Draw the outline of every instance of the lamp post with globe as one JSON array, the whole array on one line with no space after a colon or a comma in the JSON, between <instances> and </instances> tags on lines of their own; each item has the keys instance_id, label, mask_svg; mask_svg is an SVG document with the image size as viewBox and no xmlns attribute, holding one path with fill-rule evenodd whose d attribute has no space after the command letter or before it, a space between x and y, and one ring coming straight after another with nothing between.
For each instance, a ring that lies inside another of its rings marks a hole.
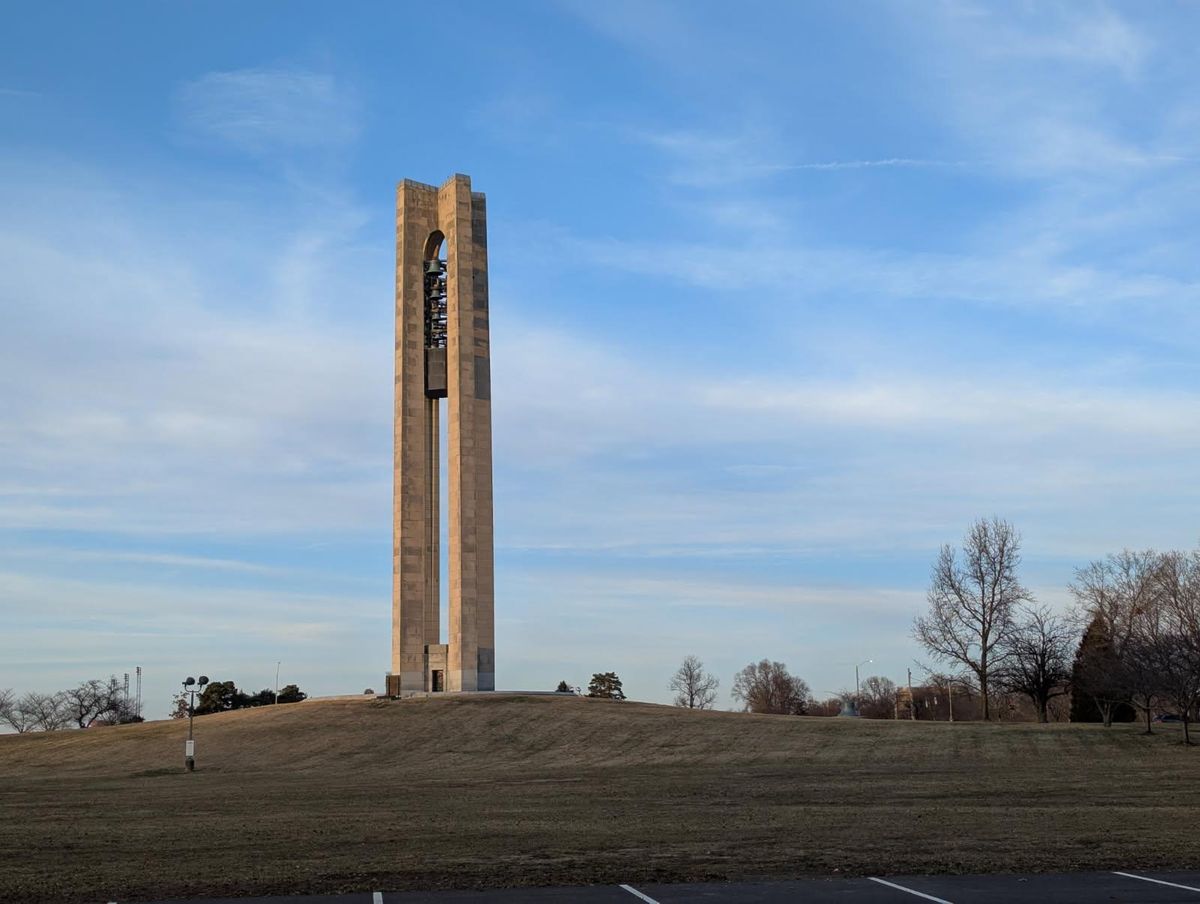
<instances>
[{"instance_id":1,"label":"lamp post with globe","mask_svg":"<svg viewBox=\"0 0 1200 904\"><path fill-rule=\"evenodd\" d=\"M185 767L187 772L193 772L195 767L195 749L193 735L193 726L195 695L202 692L209 681L207 676L201 675L198 680L190 676L183 681L184 692L189 696L188 709L188 735L185 745Z\"/></svg>"},{"instance_id":2,"label":"lamp post with globe","mask_svg":"<svg viewBox=\"0 0 1200 904\"><path fill-rule=\"evenodd\" d=\"M874 659L868 659L855 665L856 681L856 689L854 703L855 716L859 714L860 698L860 672L859 672L861 665L872 663Z\"/></svg>"}]
</instances>

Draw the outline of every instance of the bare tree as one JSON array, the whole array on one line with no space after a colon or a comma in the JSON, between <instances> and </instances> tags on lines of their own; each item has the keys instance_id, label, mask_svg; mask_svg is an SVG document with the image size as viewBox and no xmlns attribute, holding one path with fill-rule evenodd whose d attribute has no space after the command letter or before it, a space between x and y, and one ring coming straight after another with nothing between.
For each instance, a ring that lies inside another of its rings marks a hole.
<instances>
[{"instance_id":1,"label":"bare tree","mask_svg":"<svg viewBox=\"0 0 1200 904\"><path fill-rule=\"evenodd\" d=\"M1190 744L1190 723L1193 712L1200 703L1200 551L1190 553L1176 552L1163 554L1158 572L1158 584L1161 595L1162 613L1161 629L1154 645L1163 696L1174 705L1183 723L1185 744Z\"/></svg>"},{"instance_id":2,"label":"bare tree","mask_svg":"<svg viewBox=\"0 0 1200 904\"><path fill-rule=\"evenodd\" d=\"M896 702L896 684L886 677L878 676L871 676L861 681L858 704L859 712L864 718L881 719L895 718Z\"/></svg>"},{"instance_id":3,"label":"bare tree","mask_svg":"<svg viewBox=\"0 0 1200 904\"><path fill-rule=\"evenodd\" d=\"M71 724L71 716L64 704L62 695L58 693L48 694L29 692L22 696L16 705L27 725L27 729L34 728L45 731L53 731L65 728Z\"/></svg>"},{"instance_id":4,"label":"bare tree","mask_svg":"<svg viewBox=\"0 0 1200 904\"><path fill-rule=\"evenodd\" d=\"M952 546L943 546L933 568L928 596L929 612L914 621L913 635L935 658L957 664L970 671L976 678L982 699L984 720L990 718L988 698L990 675L1003 656L1002 639L1009 628L1015 605L1033 599L1019 581L1016 572L1020 559L1020 537L1011 524L996 517L976 521L970 528L963 542L961 562Z\"/></svg>"},{"instance_id":5,"label":"bare tree","mask_svg":"<svg viewBox=\"0 0 1200 904\"><path fill-rule=\"evenodd\" d=\"M744 710L749 712L800 715L804 714L811 700L811 690L803 679L790 675L785 664L764 659L759 662L750 664L736 674L732 690L732 696L742 702Z\"/></svg>"},{"instance_id":6,"label":"bare tree","mask_svg":"<svg viewBox=\"0 0 1200 904\"><path fill-rule=\"evenodd\" d=\"M79 729L86 728L107 716L114 714L119 707L120 689L114 678L108 685L96 679L85 681L74 687L62 692L63 705Z\"/></svg>"},{"instance_id":7,"label":"bare tree","mask_svg":"<svg viewBox=\"0 0 1200 904\"><path fill-rule=\"evenodd\" d=\"M68 713L79 729L87 728L100 714L102 707L103 688L100 682L96 680L85 681L74 687L62 692L62 705Z\"/></svg>"},{"instance_id":8,"label":"bare tree","mask_svg":"<svg viewBox=\"0 0 1200 904\"><path fill-rule=\"evenodd\" d=\"M716 699L719 682L717 677L705 671L701 660L693 655L687 655L672 678L670 684L670 689L676 692L674 702L676 706L697 709L711 709Z\"/></svg>"},{"instance_id":9,"label":"bare tree","mask_svg":"<svg viewBox=\"0 0 1200 904\"><path fill-rule=\"evenodd\" d=\"M0 713L0 719L18 733L24 733L36 728L33 714L22 707L23 700L15 698L8 708Z\"/></svg>"},{"instance_id":10,"label":"bare tree","mask_svg":"<svg viewBox=\"0 0 1200 904\"><path fill-rule=\"evenodd\" d=\"M63 705L79 728L85 728L98 724L119 724L134 721L141 721L126 693L123 683L114 675L103 681L92 679L81 683L75 687L62 692Z\"/></svg>"},{"instance_id":11,"label":"bare tree","mask_svg":"<svg viewBox=\"0 0 1200 904\"><path fill-rule=\"evenodd\" d=\"M1049 700L1068 693L1073 648L1075 643L1075 627L1065 619L1054 614L1046 606L1029 606L1014 621L1002 639L1003 663L995 676L1007 691L1027 696L1034 704L1039 722L1048 723Z\"/></svg>"},{"instance_id":12,"label":"bare tree","mask_svg":"<svg viewBox=\"0 0 1200 904\"><path fill-rule=\"evenodd\" d=\"M187 719L190 713L191 701L188 693L184 690L178 690L173 695L169 714L169 718L175 720Z\"/></svg>"},{"instance_id":13,"label":"bare tree","mask_svg":"<svg viewBox=\"0 0 1200 904\"><path fill-rule=\"evenodd\" d=\"M839 715L842 709L842 701L840 697L835 696L819 701L813 700L806 706L805 715L831 717Z\"/></svg>"},{"instance_id":14,"label":"bare tree","mask_svg":"<svg viewBox=\"0 0 1200 904\"><path fill-rule=\"evenodd\" d=\"M0 722L12 725L11 717L16 703L15 695L11 689L0 688Z\"/></svg>"},{"instance_id":15,"label":"bare tree","mask_svg":"<svg viewBox=\"0 0 1200 904\"><path fill-rule=\"evenodd\" d=\"M1140 710L1145 721L1145 734L1153 734L1153 715L1165 697L1161 658L1162 652L1168 645L1169 622L1166 617L1162 594L1157 593L1139 612L1135 622L1135 629L1127 640L1117 667L1118 681L1131 703ZM1162 560L1159 556L1155 571L1155 581L1161 582Z\"/></svg>"},{"instance_id":16,"label":"bare tree","mask_svg":"<svg viewBox=\"0 0 1200 904\"><path fill-rule=\"evenodd\" d=\"M1162 557L1152 550L1136 551L1125 550L1077 570L1070 590L1088 623L1076 661L1073 693L1091 696L1106 726L1110 726L1117 711L1133 702L1144 707L1148 720L1157 682L1153 651L1156 645L1147 641L1147 631L1155 628L1161 591L1160 580Z\"/></svg>"}]
</instances>

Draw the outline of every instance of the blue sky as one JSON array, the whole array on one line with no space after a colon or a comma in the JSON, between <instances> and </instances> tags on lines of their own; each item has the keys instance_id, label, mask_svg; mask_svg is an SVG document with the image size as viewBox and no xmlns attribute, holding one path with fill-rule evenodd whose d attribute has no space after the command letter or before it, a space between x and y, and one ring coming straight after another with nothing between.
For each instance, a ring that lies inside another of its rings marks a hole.
<instances>
[{"instance_id":1,"label":"blue sky","mask_svg":"<svg viewBox=\"0 0 1200 904\"><path fill-rule=\"evenodd\" d=\"M1120 547L1191 547L1197 542L1200 119L1199 8L1185 4L638 3L236 4L29 5L9 11L0 51L0 687L46 690L144 665L148 712L161 714L182 675L202 671L256 689L281 676L318 695L378 687L389 660L393 186L404 177L436 184L461 171L488 195L492 288L499 685L533 689L616 669L634 698L667 701L667 679L683 655L696 652L721 677L723 706L736 668L763 656L784 661L821 695L850 685L857 660L898 681L920 653L908 635L936 550L980 515L1002 514L1025 535L1024 579L1045 602L1064 607L1073 568Z\"/></svg>"}]
</instances>

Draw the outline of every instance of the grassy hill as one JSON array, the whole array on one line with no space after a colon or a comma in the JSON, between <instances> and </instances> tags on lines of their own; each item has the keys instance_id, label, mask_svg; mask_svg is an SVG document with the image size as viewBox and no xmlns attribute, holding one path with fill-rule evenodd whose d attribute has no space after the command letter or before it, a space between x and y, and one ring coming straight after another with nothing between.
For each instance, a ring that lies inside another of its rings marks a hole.
<instances>
[{"instance_id":1,"label":"grassy hill","mask_svg":"<svg viewBox=\"0 0 1200 904\"><path fill-rule=\"evenodd\" d=\"M1193 866L1200 861L1200 837L1191 828L1200 803L1200 750L1182 748L1176 731L1145 739L1135 726L996 725L857 721L692 712L651 705L566 698L512 697L392 701L335 699L197 718L198 771L181 771L186 723L166 722L0 739L0 901L138 900L195 895L793 876L804 873L925 872Z\"/></svg>"}]
</instances>

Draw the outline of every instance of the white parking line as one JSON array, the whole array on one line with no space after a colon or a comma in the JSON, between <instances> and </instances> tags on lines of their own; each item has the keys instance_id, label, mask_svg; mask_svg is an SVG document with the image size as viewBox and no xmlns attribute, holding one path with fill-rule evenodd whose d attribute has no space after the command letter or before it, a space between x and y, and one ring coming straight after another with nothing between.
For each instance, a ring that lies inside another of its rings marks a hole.
<instances>
[{"instance_id":1,"label":"white parking line","mask_svg":"<svg viewBox=\"0 0 1200 904\"><path fill-rule=\"evenodd\" d=\"M1200 892L1200 887L1184 885L1167 881L1128 873L1124 872L1114 871L1114 874L1122 876L1167 886L1191 891Z\"/></svg>"},{"instance_id":2,"label":"white parking line","mask_svg":"<svg viewBox=\"0 0 1200 904\"><path fill-rule=\"evenodd\" d=\"M895 883L874 877L868 877L872 881L899 890L908 894L941 904L952 904L952 902L899 885Z\"/></svg>"},{"instance_id":3,"label":"white parking line","mask_svg":"<svg viewBox=\"0 0 1200 904\"><path fill-rule=\"evenodd\" d=\"M372 904L383 904L382 892L377 891L373 893Z\"/></svg>"},{"instance_id":4,"label":"white parking line","mask_svg":"<svg viewBox=\"0 0 1200 904\"><path fill-rule=\"evenodd\" d=\"M630 886L622 883L619 887L631 894L640 899L648 904L660 904L650 897Z\"/></svg>"}]
</instances>

